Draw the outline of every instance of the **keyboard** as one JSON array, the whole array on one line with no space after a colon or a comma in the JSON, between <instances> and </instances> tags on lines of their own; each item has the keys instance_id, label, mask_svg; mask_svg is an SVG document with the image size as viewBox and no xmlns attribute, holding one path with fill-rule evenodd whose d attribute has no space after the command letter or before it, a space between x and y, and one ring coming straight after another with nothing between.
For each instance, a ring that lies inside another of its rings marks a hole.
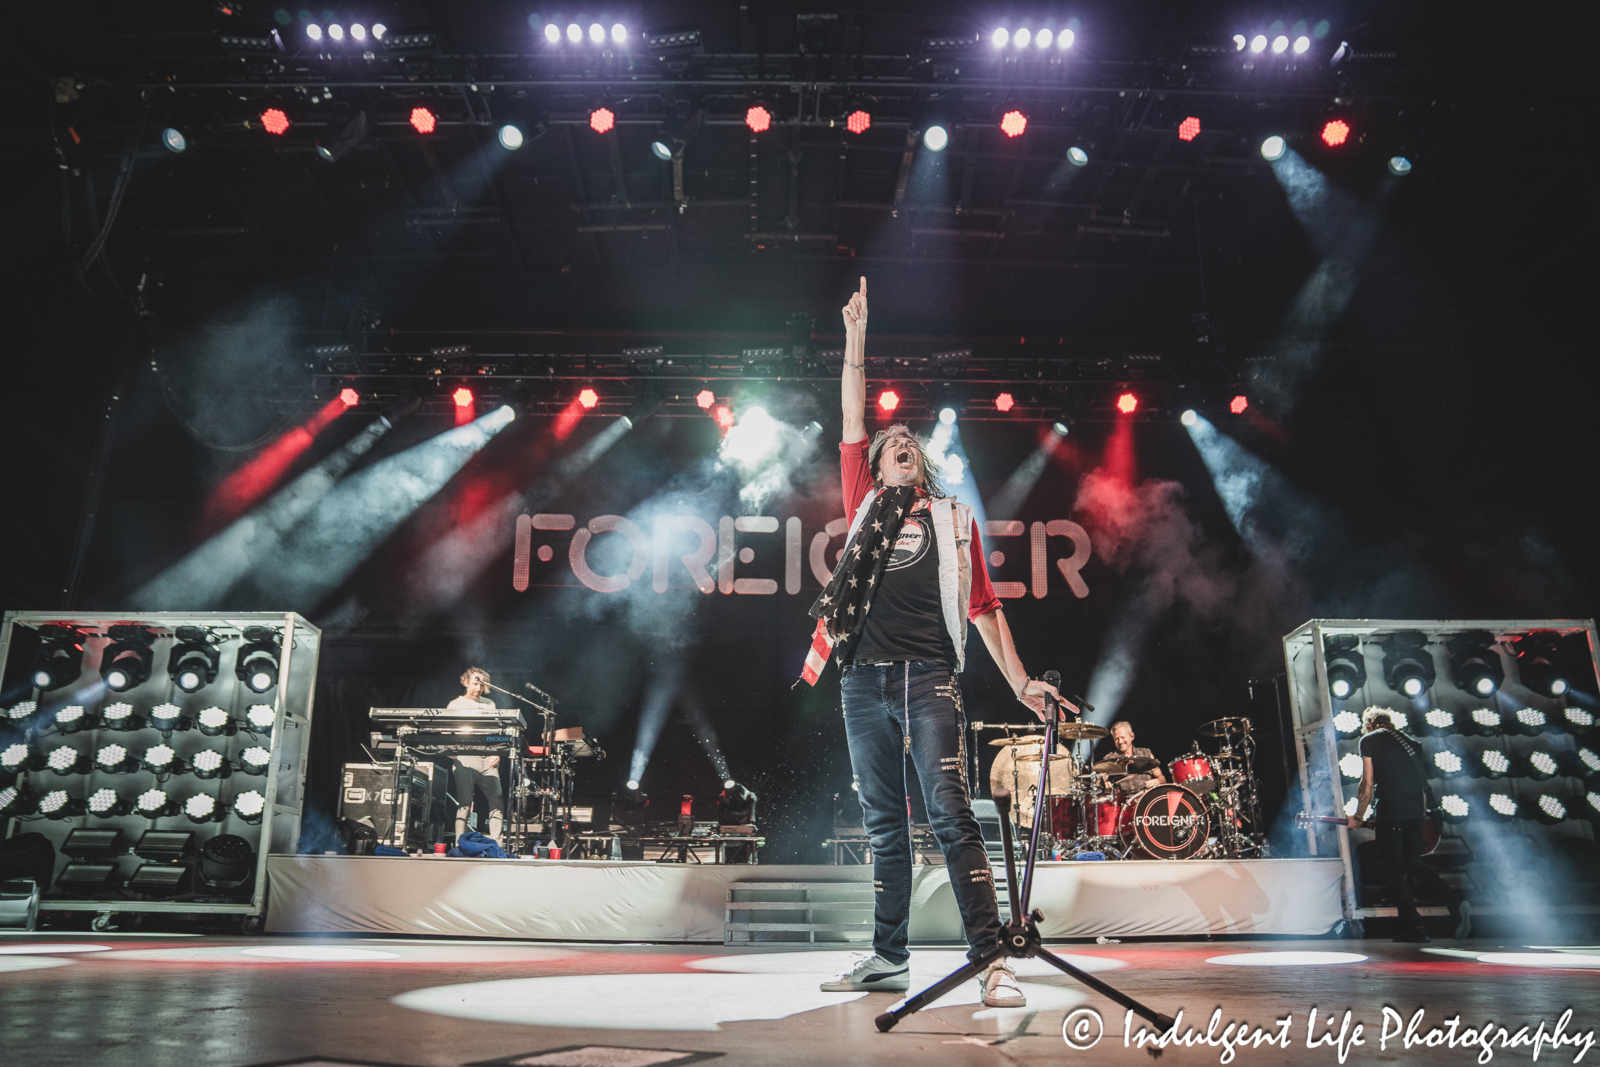
<instances>
[{"instance_id":1,"label":"keyboard","mask_svg":"<svg viewBox=\"0 0 1600 1067\"><path fill-rule=\"evenodd\" d=\"M405 725L431 731L452 731L459 728L506 728L527 729L527 723L518 709L500 709L483 706L475 709L454 710L441 708L399 708L377 707L368 708L373 722L391 726Z\"/></svg>"}]
</instances>

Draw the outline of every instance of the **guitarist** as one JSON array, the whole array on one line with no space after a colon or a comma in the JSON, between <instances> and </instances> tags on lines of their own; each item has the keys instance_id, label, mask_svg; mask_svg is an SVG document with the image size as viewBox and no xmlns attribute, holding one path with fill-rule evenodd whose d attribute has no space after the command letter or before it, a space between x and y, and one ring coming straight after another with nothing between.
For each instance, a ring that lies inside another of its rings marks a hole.
<instances>
[{"instance_id":1,"label":"guitarist","mask_svg":"<svg viewBox=\"0 0 1600 1067\"><path fill-rule=\"evenodd\" d=\"M1359 744L1363 767L1355 815L1348 819L1349 829L1361 828L1376 789L1380 807L1373 825L1378 853L1397 904L1402 932L1393 939L1402 942L1426 942L1431 939L1417 911L1411 885L1412 881L1427 895L1448 901L1451 914L1457 921L1455 938L1466 938L1470 932L1470 904L1458 896L1432 868L1423 864L1423 823L1433 798L1421 762L1421 746L1398 729L1388 708L1369 707L1362 716L1366 731Z\"/></svg>"}]
</instances>

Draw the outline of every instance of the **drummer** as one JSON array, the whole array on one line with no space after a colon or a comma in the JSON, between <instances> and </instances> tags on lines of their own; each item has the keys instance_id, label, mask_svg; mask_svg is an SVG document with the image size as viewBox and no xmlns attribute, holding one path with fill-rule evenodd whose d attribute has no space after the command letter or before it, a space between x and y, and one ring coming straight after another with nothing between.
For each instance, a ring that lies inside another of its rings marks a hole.
<instances>
[{"instance_id":1,"label":"drummer","mask_svg":"<svg viewBox=\"0 0 1600 1067\"><path fill-rule=\"evenodd\" d=\"M1130 761L1137 759L1145 759L1156 763L1148 771L1127 774L1113 781L1119 791L1129 795L1141 793L1155 785L1164 784L1167 780L1159 763L1148 748L1134 746L1135 732L1128 721L1118 721L1112 724L1110 737L1114 751L1103 758Z\"/></svg>"}]
</instances>

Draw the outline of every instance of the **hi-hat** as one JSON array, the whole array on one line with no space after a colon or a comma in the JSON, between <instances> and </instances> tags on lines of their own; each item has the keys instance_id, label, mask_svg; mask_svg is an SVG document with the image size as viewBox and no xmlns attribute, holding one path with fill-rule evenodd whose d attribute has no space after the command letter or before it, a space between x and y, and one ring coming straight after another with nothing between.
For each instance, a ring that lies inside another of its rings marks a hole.
<instances>
[{"instance_id":1,"label":"hi-hat","mask_svg":"<svg viewBox=\"0 0 1600 1067\"><path fill-rule=\"evenodd\" d=\"M1109 736L1110 732L1106 727L1088 723L1078 722L1069 722L1058 725L1057 736L1064 739L1081 740L1095 740Z\"/></svg>"},{"instance_id":2,"label":"hi-hat","mask_svg":"<svg viewBox=\"0 0 1600 1067\"><path fill-rule=\"evenodd\" d=\"M1205 724L1197 731L1200 736L1206 737L1236 739L1242 738L1252 732L1252 724L1248 718L1223 718Z\"/></svg>"},{"instance_id":3,"label":"hi-hat","mask_svg":"<svg viewBox=\"0 0 1600 1067\"><path fill-rule=\"evenodd\" d=\"M991 746L996 747L1043 745L1043 735L1022 735L1016 737L998 738L987 743Z\"/></svg>"}]
</instances>

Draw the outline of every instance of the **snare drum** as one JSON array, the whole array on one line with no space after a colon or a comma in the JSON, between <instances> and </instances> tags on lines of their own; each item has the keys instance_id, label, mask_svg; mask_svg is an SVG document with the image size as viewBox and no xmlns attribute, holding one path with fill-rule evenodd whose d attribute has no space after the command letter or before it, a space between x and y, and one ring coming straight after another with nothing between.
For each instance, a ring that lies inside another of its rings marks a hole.
<instances>
[{"instance_id":1,"label":"snare drum","mask_svg":"<svg viewBox=\"0 0 1600 1067\"><path fill-rule=\"evenodd\" d=\"M1181 784L1203 797L1215 790L1215 777L1211 762L1205 756L1195 753L1174 760L1170 765L1172 773L1173 784Z\"/></svg>"}]
</instances>

